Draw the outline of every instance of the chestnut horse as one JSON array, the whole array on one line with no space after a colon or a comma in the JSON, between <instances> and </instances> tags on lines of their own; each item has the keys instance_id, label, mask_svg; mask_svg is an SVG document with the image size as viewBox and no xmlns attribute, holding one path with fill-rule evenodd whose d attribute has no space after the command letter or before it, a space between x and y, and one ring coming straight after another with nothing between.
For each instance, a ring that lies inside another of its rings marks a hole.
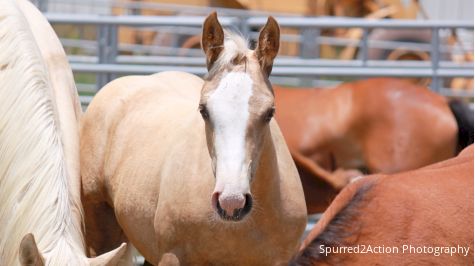
<instances>
[{"instance_id":1,"label":"chestnut horse","mask_svg":"<svg viewBox=\"0 0 475 266\"><path fill-rule=\"evenodd\" d=\"M191 74L179 72L165 72L148 76L131 76L118 79L108 84L95 96L83 118L81 133L81 169L86 217L87 243L99 254L125 239L131 242L146 259L154 264L217 265L273 265L287 262L296 251L306 223L306 213L304 196L297 170L273 116L274 112L274 95L268 79L279 47L279 26L271 16L261 32L256 50L249 50L244 39L238 35L223 31L214 12L206 20L203 27L203 48L206 55L209 72L205 80Z\"/></svg>"},{"instance_id":2,"label":"chestnut horse","mask_svg":"<svg viewBox=\"0 0 475 266\"><path fill-rule=\"evenodd\" d=\"M347 186L336 198L304 241L299 255L292 261L291 265L447 265L474 265L473 219L474 151L472 145L460 153L457 157L416 170L392 175L377 175L367 176Z\"/></svg>"},{"instance_id":3,"label":"chestnut horse","mask_svg":"<svg viewBox=\"0 0 475 266\"><path fill-rule=\"evenodd\" d=\"M308 212L313 213L324 211L334 197L353 177L361 175L361 171L368 173L392 173L419 168L454 156L458 150L473 142L473 113L460 102L449 102L443 97L425 88L400 79L379 78L346 83L333 89L287 89L274 86L277 112L276 117L299 171L304 189Z\"/></svg>"},{"instance_id":4,"label":"chestnut horse","mask_svg":"<svg viewBox=\"0 0 475 266\"><path fill-rule=\"evenodd\" d=\"M79 120L81 111L72 73L62 46L48 22L30 2L25 0L3 0L0 9L0 194L0 265L109 265L117 263L125 251L125 244L116 250L97 258L87 259L83 233L83 213L80 196L79 153Z\"/></svg>"}]
</instances>

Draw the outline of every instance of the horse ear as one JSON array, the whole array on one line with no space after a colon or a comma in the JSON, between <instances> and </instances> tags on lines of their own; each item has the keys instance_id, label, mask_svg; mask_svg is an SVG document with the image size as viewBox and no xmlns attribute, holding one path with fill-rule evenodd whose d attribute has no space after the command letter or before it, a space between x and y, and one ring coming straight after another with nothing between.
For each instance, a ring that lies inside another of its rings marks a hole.
<instances>
[{"instance_id":1,"label":"horse ear","mask_svg":"<svg viewBox=\"0 0 475 266\"><path fill-rule=\"evenodd\" d=\"M223 49L224 37L224 33L223 29L218 20L216 12L212 12L206 19L203 25L202 40L202 49L206 55L207 63L207 67L209 71L213 64L218 58L220 54Z\"/></svg>"},{"instance_id":2,"label":"horse ear","mask_svg":"<svg viewBox=\"0 0 475 266\"><path fill-rule=\"evenodd\" d=\"M23 266L42 266L44 265L44 261L39 251L33 235L34 234L28 233L30 234L25 235L22 240L20 244L19 252L19 256L20 264Z\"/></svg>"},{"instance_id":3,"label":"horse ear","mask_svg":"<svg viewBox=\"0 0 475 266\"><path fill-rule=\"evenodd\" d=\"M89 265L93 266L114 265L118 265L121 259L125 258L127 248L127 244L126 243L122 243L119 247L111 251L94 258L88 258Z\"/></svg>"},{"instance_id":4,"label":"horse ear","mask_svg":"<svg viewBox=\"0 0 475 266\"><path fill-rule=\"evenodd\" d=\"M272 70L273 61L277 54L279 50L280 42L280 31L279 26L276 20L271 16L269 16L266 24L260 33L258 42L256 50L256 55L263 71L269 76Z\"/></svg>"}]
</instances>

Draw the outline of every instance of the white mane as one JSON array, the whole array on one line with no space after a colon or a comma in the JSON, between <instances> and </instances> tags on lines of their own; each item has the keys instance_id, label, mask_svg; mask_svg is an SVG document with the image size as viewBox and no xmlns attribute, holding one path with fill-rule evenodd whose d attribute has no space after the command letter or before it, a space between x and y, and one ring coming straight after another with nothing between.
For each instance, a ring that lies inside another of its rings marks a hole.
<instances>
[{"instance_id":1,"label":"white mane","mask_svg":"<svg viewBox=\"0 0 475 266\"><path fill-rule=\"evenodd\" d=\"M82 234L82 221L71 217L82 217L82 208L78 198L71 195L64 149L62 142L62 132L59 125L54 95L46 66L25 18L13 0L2 1L0 12L0 265L19 265L18 251L21 239L28 233L33 233L40 251L45 258L47 265L85 264L85 251Z\"/></svg>"},{"instance_id":2,"label":"white mane","mask_svg":"<svg viewBox=\"0 0 475 266\"><path fill-rule=\"evenodd\" d=\"M224 44L223 50L218 58L209 72L210 77L217 72L221 70L232 62L235 58L240 57L245 57L249 51L248 44L248 40L244 38L240 33L225 30L224 33L225 33Z\"/></svg>"}]
</instances>

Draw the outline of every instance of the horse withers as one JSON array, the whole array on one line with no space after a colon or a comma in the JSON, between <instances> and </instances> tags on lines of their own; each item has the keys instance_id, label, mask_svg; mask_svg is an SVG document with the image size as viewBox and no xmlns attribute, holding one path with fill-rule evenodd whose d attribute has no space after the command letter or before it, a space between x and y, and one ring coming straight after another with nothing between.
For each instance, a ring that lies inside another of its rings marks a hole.
<instances>
[{"instance_id":1,"label":"horse withers","mask_svg":"<svg viewBox=\"0 0 475 266\"><path fill-rule=\"evenodd\" d=\"M96 95L84 116L81 131L81 170L86 218L87 243L99 254L125 239L134 245L147 260L155 264L181 263L187 265L221 264L226 265L271 265L288 261L297 248L306 223L306 213L303 193L298 174L284 140L274 119L274 95L268 79L279 45L279 26L271 16L261 32L256 50L249 50L245 40L236 34L223 31L214 12L206 20L203 26L202 43L206 56L209 73L204 80L196 76L180 72L165 72L149 76L131 76L118 79L108 84Z\"/></svg>"},{"instance_id":2,"label":"horse withers","mask_svg":"<svg viewBox=\"0 0 475 266\"><path fill-rule=\"evenodd\" d=\"M393 173L415 169L455 156L459 150L473 142L473 117L467 107L456 101L450 101L424 87L416 85L404 80L389 78L378 78L346 83L331 89L291 89L274 86L277 110L276 117L299 171L302 181L309 213L321 212L325 210L339 191L349 183L351 179L364 173Z\"/></svg>"},{"instance_id":3,"label":"horse withers","mask_svg":"<svg viewBox=\"0 0 475 266\"><path fill-rule=\"evenodd\" d=\"M48 22L30 2L25 0L5 0L1 2L0 15L0 210L0 265L115 265L125 253L125 244L115 250L96 258L87 258L83 230L83 213L80 196L79 153L79 122L81 111L72 73L62 46Z\"/></svg>"},{"instance_id":4,"label":"horse withers","mask_svg":"<svg viewBox=\"0 0 475 266\"><path fill-rule=\"evenodd\" d=\"M302 244L301 251L290 265L394 265L474 265L473 218L474 152L472 144L454 158L437 163L420 169L392 175L375 175L364 177L346 187L336 198Z\"/></svg>"}]
</instances>

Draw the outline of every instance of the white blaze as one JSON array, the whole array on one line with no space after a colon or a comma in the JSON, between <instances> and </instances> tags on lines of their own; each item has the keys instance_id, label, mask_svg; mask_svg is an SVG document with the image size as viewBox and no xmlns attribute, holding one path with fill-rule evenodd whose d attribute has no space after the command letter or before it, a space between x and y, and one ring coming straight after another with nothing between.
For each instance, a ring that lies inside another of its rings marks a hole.
<instances>
[{"instance_id":1,"label":"white blaze","mask_svg":"<svg viewBox=\"0 0 475 266\"><path fill-rule=\"evenodd\" d=\"M208 110L214 127L215 138L214 140L216 159L216 189L224 194L247 193L249 189L248 170L248 163L244 161L246 152L245 143L246 131L249 115L249 100L252 94L252 80L250 76L243 72L230 72L222 78L217 88L210 96L207 103Z\"/></svg>"}]
</instances>

